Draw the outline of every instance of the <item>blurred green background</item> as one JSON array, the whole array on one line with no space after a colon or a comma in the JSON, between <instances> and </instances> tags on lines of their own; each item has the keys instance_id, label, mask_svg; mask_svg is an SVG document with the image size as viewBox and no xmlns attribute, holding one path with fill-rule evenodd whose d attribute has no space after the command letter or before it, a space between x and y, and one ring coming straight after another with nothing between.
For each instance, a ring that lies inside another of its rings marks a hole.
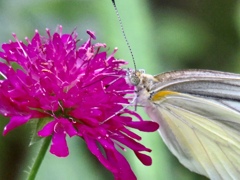
<instances>
[{"instance_id":1,"label":"blurred green background","mask_svg":"<svg viewBox=\"0 0 240 180\"><path fill-rule=\"evenodd\" d=\"M200 68L236 72L240 72L239 34L240 30L240 2L235 0L123 0L116 0L126 33L134 54L138 68L144 68L148 74L157 74L165 71L189 68ZM25 36L32 37L36 28L41 34L45 34L45 28L49 28L53 33L59 24L63 25L64 32L71 33L76 26L80 38L87 40L86 29L90 29L96 32L98 42L107 42L110 54L114 47L119 47L116 57L130 61L129 67L133 67L130 54L125 42L114 10L110 0L4 0L0 0L0 43L13 39L11 33L15 32L20 40L24 40ZM110 180L114 177L89 153L83 141L77 138L68 139L70 154L68 158L57 158L48 152L40 169L37 180L49 180L53 179L64 180ZM153 166L147 167L143 166L136 158L131 151L125 153L139 180L156 180L160 179L169 180L174 179L178 180L207 179L191 172L183 167L169 152L157 133L143 134L143 143L152 149ZM38 144L28 147L31 134L30 125L26 125L16 129L4 137L0 136L0 180L24 180L38 148ZM9 120L2 117L0 124L1 131Z\"/></svg>"}]
</instances>

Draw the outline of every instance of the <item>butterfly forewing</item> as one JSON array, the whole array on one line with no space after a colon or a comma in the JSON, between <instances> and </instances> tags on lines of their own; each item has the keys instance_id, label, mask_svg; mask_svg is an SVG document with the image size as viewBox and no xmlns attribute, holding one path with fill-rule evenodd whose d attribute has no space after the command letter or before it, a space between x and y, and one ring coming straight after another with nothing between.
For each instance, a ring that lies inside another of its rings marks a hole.
<instances>
[{"instance_id":1,"label":"butterfly forewing","mask_svg":"<svg viewBox=\"0 0 240 180\"><path fill-rule=\"evenodd\" d=\"M154 85L151 89L152 93L165 90L179 92L196 96L202 97L206 99L212 99L217 100L223 104L233 109L240 111L240 75L231 73L226 73L217 71L203 70L188 70L184 71L180 71L170 72L161 74L154 77L160 81Z\"/></svg>"}]
</instances>

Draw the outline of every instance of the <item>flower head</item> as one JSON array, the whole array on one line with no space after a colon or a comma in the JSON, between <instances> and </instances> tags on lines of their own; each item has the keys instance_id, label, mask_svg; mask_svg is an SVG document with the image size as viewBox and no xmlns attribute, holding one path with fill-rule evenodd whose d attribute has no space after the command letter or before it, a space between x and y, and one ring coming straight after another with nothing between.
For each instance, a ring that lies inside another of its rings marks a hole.
<instances>
[{"instance_id":1,"label":"flower head","mask_svg":"<svg viewBox=\"0 0 240 180\"><path fill-rule=\"evenodd\" d=\"M128 95L133 93L134 87L130 86L125 80L126 71L120 67L127 63L123 60L118 60L114 58L115 51L108 56L106 52L101 50L107 46L100 43L92 44L92 39L96 38L92 32L88 31L89 39L78 47L77 33L67 34L62 34L62 26L59 26L58 31L52 34L46 29L47 37L43 37L36 31L34 37L30 40L26 38L26 43L21 42L14 34L15 41L3 44L0 53L0 57L5 61L0 63L0 72L2 79L0 82L0 113L10 118L9 123L5 127L3 133L5 135L13 129L30 121L37 121L42 122L42 126L38 132L38 136L43 137L52 136L52 140L50 152L60 157L66 157L69 153L65 135L71 136L77 136L84 139L89 149L99 160L103 165L113 173L116 179L136 179L136 178L124 156L120 152L127 147L133 150L137 157L146 165L151 165L151 157L141 153L143 151L150 152L151 150L138 142L142 138L131 131L129 128L137 129L141 131L150 132L154 131L159 127L156 123L142 120L140 116L135 112L123 107L129 104L129 100Z\"/></svg>"}]
</instances>

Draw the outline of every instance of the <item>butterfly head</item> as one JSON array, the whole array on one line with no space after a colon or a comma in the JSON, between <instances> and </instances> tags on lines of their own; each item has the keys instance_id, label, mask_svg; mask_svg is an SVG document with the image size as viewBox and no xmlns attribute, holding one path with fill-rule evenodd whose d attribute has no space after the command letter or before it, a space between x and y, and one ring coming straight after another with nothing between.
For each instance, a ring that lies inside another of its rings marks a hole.
<instances>
[{"instance_id":1,"label":"butterfly head","mask_svg":"<svg viewBox=\"0 0 240 180\"><path fill-rule=\"evenodd\" d=\"M137 70L128 70L128 72L127 79L130 84L136 87L137 87L138 90L140 90L144 89L148 91L151 89L152 85L156 83L157 81L152 75L146 74L145 75L145 70L141 69Z\"/></svg>"}]
</instances>

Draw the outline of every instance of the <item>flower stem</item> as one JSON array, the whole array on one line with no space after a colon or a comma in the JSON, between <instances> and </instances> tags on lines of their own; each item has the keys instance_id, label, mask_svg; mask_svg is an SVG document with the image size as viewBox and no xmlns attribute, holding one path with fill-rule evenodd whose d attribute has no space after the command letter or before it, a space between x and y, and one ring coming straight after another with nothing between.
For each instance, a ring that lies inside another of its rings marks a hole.
<instances>
[{"instance_id":1,"label":"flower stem","mask_svg":"<svg viewBox=\"0 0 240 180\"><path fill-rule=\"evenodd\" d=\"M47 150L48 150L49 145L51 141L51 137L46 137L43 141L41 147L37 156L34 162L33 166L32 166L28 176L27 180L34 180L36 176L40 166L45 155Z\"/></svg>"}]
</instances>

